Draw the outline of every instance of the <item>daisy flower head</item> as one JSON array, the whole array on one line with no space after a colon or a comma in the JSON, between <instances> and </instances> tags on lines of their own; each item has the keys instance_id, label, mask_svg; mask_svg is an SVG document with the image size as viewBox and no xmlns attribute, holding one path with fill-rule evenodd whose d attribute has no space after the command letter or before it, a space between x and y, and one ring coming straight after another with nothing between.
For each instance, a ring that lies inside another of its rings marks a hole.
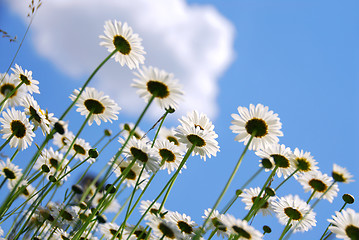
<instances>
[{"instance_id":1,"label":"daisy flower head","mask_svg":"<svg viewBox=\"0 0 359 240\"><path fill-rule=\"evenodd\" d=\"M70 172L70 166L69 168L68 163L69 162L67 159L63 159L63 154L59 153L58 151L54 151L52 147L48 148L50 149L44 149L37 160L34 166L34 168L40 170L45 174L49 176L55 176L55 175L59 178L63 177L62 182L66 181L67 179L70 175L65 173Z\"/></svg>"},{"instance_id":2,"label":"daisy flower head","mask_svg":"<svg viewBox=\"0 0 359 240\"><path fill-rule=\"evenodd\" d=\"M336 215L331 217L333 218L328 220L332 225L333 226L329 226L329 230L334 233L335 233L337 238L341 239L350 240L355 240L359 239L359 213L356 212L352 209L350 207L339 212L335 211Z\"/></svg>"},{"instance_id":3,"label":"daisy flower head","mask_svg":"<svg viewBox=\"0 0 359 240\"><path fill-rule=\"evenodd\" d=\"M328 200L331 204L333 200L337 195L339 190L338 185L338 184L334 182L332 177L331 177L326 174L324 174L319 171L310 171L312 172L305 173L298 177L299 182L303 187L305 191L306 192L311 191L311 192L315 191L313 198L320 198L323 194L325 195L321 198Z\"/></svg>"},{"instance_id":4,"label":"daisy flower head","mask_svg":"<svg viewBox=\"0 0 359 240\"><path fill-rule=\"evenodd\" d=\"M168 213L169 217L169 221L173 222L177 227L178 229L182 234L184 238L188 238L194 236L195 232L195 227L198 225L193 221L192 221L190 216L188 216L185 214L181 214L177 212L170 212Z\"/></svg>"},{"instance_id":5,"label":"daisy flower head","mask_svg":"<svg viewBox=\"0 0 359 240\"><path fill-rule=\"evenodd\" d=\"M65 132L64 130L64 134L59 134L57 131L54 135L53 140L53 144L61 149L61 151L66 151L71 143L71 139L74 139L75 135L74 136L73 132L69 131L66 130Z\"/></svg>"},{"instance_id":6,"label":"daisy flower head","mask_svg":"<svg viewBox=\"0 0 359 240\"><path fill-rule=\"evenodd\" d=\"M156 217L169 220L168 219L168 214L167 216L168 211L163 206L160 211L159 213L159 211L161 204L157 202L155 202L150 208L150 206L152 203L152 201L148 200L142 200L140 204L139 210L142 215L147 211L147 212L144 218L145 220L149 220ZM148 211L146 210L149 209Z\"/></svg>"},{"instance_id":7,"label":"daisy flower head","mask_svg":"<svg viewBox=\"0 0 359 240\"><path fill-rule=\"evenodd\" d=\"M124 176L124 182L128 187L133 186L131 187L135 187L137 182L141 183L138 187L143 190L149 178L149 174L145 171L142 172L141 177L140 175L142 167L136 162L135 162L129 170L126 176ZM113 160L108 163L108 164L113 166L113 170L116 176L116 177L120 177L121 175L125 170L131 163L131 161L127 161L123 160L119 161L117 159L115 164L111 164ZM138 180L139 176L141 178Z\"/></svg>"},{"instance_id":8,"label":"daisy flower head","mask_svg":"<svg viewBox=\"0 0 359 240\"><path fill-rule=\"evenodd\" d=\"M284 197L278 198L277 201L272 201L273 208L276 213L278 219L281 224L286 225L291 218L292 227L293 226L295 227L294 232L298 231L302 232L310 230L314 226L316 226L315 213L311 211L310 206L304 201L300 199L298 195L292 196L294 195L289 195Z\"/></svg>"},{"instance_id":9,"label":"daisy flower head","mask_svg":"<svg viewBox=\"0 0 359 240\"><path fill-rule=\"evenodd\" d=\"M125 230L123 235L124 237L124 239L135 240L143 240L147 239L150 240L154 240L155 238L151 235L148 236L148 234L152 234L146 230L146 228L140 225L134 231L133 230L134 228L136 226L132 225L126 225ZM129 235L132 231L134 232L129 237Z\"/></svg>"},{"instance_id":10,"label":"daisy flower head","mask_svg":"<svg viewBox=\"0 0 359 240\"><path fill-rule=\"evenodd\" d=\"M139 34L134 34L132 29L126 22L122 23L116 20L113 21L109 20L105 22L104 29L105 27L104 33L105 35L98 36L103 40L100 44L101 46L105 46L109 52L117 51L114 55L115 61L119 62L123 67L125 64L131 69L139 67L139 64L143 64L145 59L144 54L146 53L143 48L142 43L142 39L137 35Z\"/></svg>"},{"instance_id":11,"label":"daisy flower head","mask_svg":"<svg viewBox=\"0 0 359 240\"><path fill-rule=\"evenodd\" d=\"M218 142L216 141L217 135L214 130L214 125L209 121L208 117L204 114L200 114L196 111L192 112L187 114L187 117L183 117L179 120L181 124L177 127L175 136L179 139L180 142L186 145L187 149L191 148L193 145L195 146L192 155L200 155L205 161L207 157L216 156L216 154L219 150Z\"/></svg>"},{"instance_id":12,"label":"daisy flower head","mask_svg":"<svg viewBox=\"0 0 359 240\"><path fill-rule=\"evenodd\" d=\"M0 120L2 124L2 128L0 131L3 134L2 139L8 139L11 137L10 143L10 147L17 147L23 150L32 144L33 138L36 135L33 131L33 125L29 123L28 119L26 117L25 113L14 109L14 108L8 109L2 113L2 117L3 116Z\"/></svg>"},{"instance_id":13,"label":"daisy flower head","mask_svg":"<svg viewBox=\"0 0 359 240\"><path fill-rule=\"evenodd\" d=\"M173 143L166 140L157 140L155 143L154 147L157 158L161 160L161 165L160 169L167 169L169 175L172 171L173 171L177 170L179 166L182 161L183 157L182 158L183 153L179 147L173 144ZM185 164L182 168L186 168Z\"/></svg>"},{"instance_id":14,"label":"daisy flower head","mask_svg":"<svg viewBox=\"0 0 359 240\"><path fill-rule=\"evenodd\" d=\"M255 200L258 196L260 192L260 188L258 187L254 188L244 189L242 193L238 196L243 199L241 201L246 204L245 208L246 210L250 210L253 205ZM261 212L264 216L267 215L271 215L273 211L271 203L275 198L274 197L270 197L261 207L258 212ZM260 197L260 200L264 199L262 198L264 197Z\"/></svg>"},{"instance_id":15,"label":"daisy flower head","mask_svg":"<svg viewBox=\"0 0 359 240\"><path fill-rule=\"evenodd\" d=\"M299 172L303 173L311 171L315 171L319 169L317 165L317 163L313 157L310 152L305 152L302 150L297 149L299 148L295 148L294 153L294 160L293 158L294 167L296 170L297 168ZM295 177L297 177L296 174Z\"/></svg>"},{"instance_id":16,"label":"daisy flower head","mask_svg":"<svg viewBox=\"0 0 359 240\"><path fill-rule=\"evenodd\" d=\"M334 180L338 182L349 183L355 181L351 178L353 178L353 174L352 176L347 169L337 165L338 164L333 164L332 176Z\"/></svg>"},{"instance_id":17,"label":"daisy flower head","mask_svg":"<svg viewBox=\"0 0 359 240\"><path fill-rule=\"evenodd\" d=\"M17 87L20 83L19 79L16 78L14 74L9 75L7 74L1 74L0 72L0 79L2 79L1 83L0 84L0 101L4 100L7 96L9 94ZM23 98L26 94L26 92L25 88L20 87L7 99L5 103L4 108L6 108L9 106L13 107L18 106L21 104Z\"/></svg>"},{"instance_id":18,"label":"daisy flower head","mask_svg":"<svg viewBox=\"0 0 359 240\"><path fill-rule=\"evenodd\" d=\"M121 135L124 139L127 139L130 133L134 128L135 124L131 123L122 123L119 125L121 130L122 130ZM142 138L146 139L146 143L147 142L151 140L147 137L145 132L143 131L137 126L132 136L133 136L137 139L142 139ZM122 139L120 139L122 145L124 142L124 140Z\"/></svg>"},{"instance_id":19,"label":"daisy flower head","mask_svg":"<svg viewBox=\"0 0 359 240\"><path fill-rule=\"evenodd\" d=\"M11 162L9 158L5 162L1 160L0 161L0 176L2 175L8 180L8 184L10 188L16 184L21 177L22 175L22 169L21 169L16 165Z\"/></svg>"},{"instance_id":20,"label":"daisy flower head","mask_svg":"<svg viewBox=\"0 0 359 240\"><path fill-rule=\"evenodd\" d=\"M139 140L132 136L123 150L123 154L127 157L127 161L131 162L134 158L139 165L143 166L146 163L145 168L147 171L156 172L159 168L159 161L156 157L155 153L155 149L151 148L151 146L147 143L145 139L139 139Z\"/></svg>"},{"instance_id":21,"label":"daisy flower head","mask_svg":"<svg viewBox=\"0 0 359 240\"><path fill-rule=\"evenodd\" d=\"M256 150L263 149L279 141L278 137L283 135L281 130L282 125L278 116L279 115L272 112L274 111L269 111L268 107L265 107L261 104L253 105L251 103L249 109L245 107L238 107L238 114L233 114L231 115L234 120L232 120L230 128L233 131L231 132L239 134L235 138L236 141L243 142L246 146L253 134L253 138L248 148L248 149L252 150Z\"/></svg>"},{"instance_id":22,"label":"daisy flower head","mask_svg":"<svg viewBox=\"0 0 359 240\"><path fill-rule=\"evenodd\" d=\"M20 80L20 82L21 82L25 83L21 86L25 86L25 88L30 94L35 93L39 94L40 93L38 85L40 83L36 80L32 79L32 71L24 70L23 71L22 67L16 64L15 63L15 68L11 68L15 77L16 78Z\"/></svg>"},{"instance_id":23,"label":"daisy flower head","mask_svg":"<svg viewBox=\"0 0 359 240\"><path fill-rule=\"evenodd\" d=\"M100 224L98 228L101 234L103 234L106 239L114 239L118 238L121 233L121 231L118 232L119 228L119 226L115 223L107 222L103 224ZM116 233L116 237L115 235Z\"/></svg>"},{"instance_id":24,"label":"daisy flower head","mask_svg":"<svg viewBox=\"0 0 359 240\"><path fill-rule=\"evenodd\" d=\"M248 224L247 221L243 220L237 219L231 215L228 214L227 213L223 219L225 225L228 226L230 234L234 235L239 238L235 238L235 239L244 240L248 239L255 240L261 240L263 236L260 232L253 227Z\"/></svg>"},{"instance_id":25,"label":"daisy flower head","mask_svg":"<svg viewBox=\"0 0 359 240\"><path fill-rule=\"evenodd\" d=\"M26 109L24 110L26 115L30 116L31 121L34 125L34 130L35 130L40 126L41 130L42 128L43 135L48 134L50 131L50 122L46 119L46 115L45 114L38 104L31 95L26 95L26 96L23 100L21 105Z\"/></svg>"},{"instance_id":26,"label":"daisy flower head","mask_svg":"<svg viewBox=\"0 0 359 240\"><path fill-rule=\"evenodd\" d=\"M276 172L278 177L284 176L285 177L289 176L289 175L295 171L294 164L293 166L293 161L294 157L292 152L289 147L287 147L283 144L282 144L275 143L263 149L261 149L255 152L255 154L263 159L265 158L274 161L273 165L272 163L273 169L275 165L276 166L278 167ZM270 170L266 168L266 171Z\"/></svg>"},{"instance_id":27,"label":"daisy flower head","mask_svg":"<svg viewBox=\"0 0 359 240\"><path fill-rule=\"evenodd\" d=\"M148 223L147 223L153 230L154 235L161 239L166 240L181 239L182 235L174 223L170 222L158 217L155 217L150 219Z\"/></svg>"},{"instance_id":28,"label":"daisy flower head","mask_svg":"<svg viewBox=\"0 0 359 240\"><path fill-rule=\"evenodd\" d=\"M153 67L148 67L143 66L143 68L134 73L137 77L131 85L133 87L138 88L137 93L140 97L144 98L147 103L152 96L153 96L162 109L168 109L170 108L177 109L178 102L183 94L182 87L178 84L178 80L174 78L173 74Z\"/></svg>"},{"instance_id":29,"label":"daisy flower head","mask_svg":"<svg viewBox=\"0 0 359 240\"><path fill-rule=\"evenodd\" d=\"M121 108L115 102L102 92L97 91L95 88L90 87L86 87L76 102L76 106L78 107L76 111L83 115L87 116L91 112L93 113L89 119L89 125L93 125L92 124L94 120L99 126L101 124L101 120L105 122L110 121L112 124L112 120L117 120L118 118L117 114ZM74 101L76 99L80 92L79 90L75 89L74 94L70 96L70 99Z\"/></svg>"},{"instance_id":30,"label":"daisy flower head","mask_svg":"<svg viewBox=\"0 0 359 240\"><path fill-rule=\"evenodd\" d=\"M75 156L75 159L79 159L81 161L86 161L91 164L95 162L97 160L95 159L90 157L88 153L91 148L90 144L83 139L81 138L76 138L76 139L69 153L73 156ZM70 136L68 137L73 137L68 139L69 140L69 144L68 145L64 145L64 151L67 151L71 144L74 139L74 137Z\"/></svg>"},{"instance_id":31,"label":"daisy flower head","mask_svg":"<svg viewBox=\"0 0 359 240\"><path fill-rule=\"evenodd\" d=\"M175 128L174 127L170 128L170 129L163 126L162 126L160 130L158 138L162 140L166 140L173 143L175 145L179 147L183 150L185 150L185 149L184 145L180 143L178 137L175 136L176 132Z\"/></svg>"},{"instance_id":32,"label":"daisy flower head","mask_svg":"<svg viewBox=\"0 0 359 240\"><path fill-rule=\"evenodd\" d=\"M225 216L222 214L220 214L218 210L212 210L209 208L204 211L204 216L201 217L204 219L208 219L209 229L215 230L216 228L217 230L217 236L228 237L230 234L229 227L226 225L224 220Z\"/></svg>"}]
</instances>

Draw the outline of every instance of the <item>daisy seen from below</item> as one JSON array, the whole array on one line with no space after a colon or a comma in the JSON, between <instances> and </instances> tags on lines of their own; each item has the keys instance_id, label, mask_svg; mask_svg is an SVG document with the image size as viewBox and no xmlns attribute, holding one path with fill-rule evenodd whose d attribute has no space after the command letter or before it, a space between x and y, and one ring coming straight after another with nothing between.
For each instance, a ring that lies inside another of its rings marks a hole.
<instances>
[{"instance_id":1,"label":"daisy seen from below","mask_svg":"<svg viewBox=\"0 0 359 240\"><path fill-rule=\"evenodd\" d=\"M328 200L331 204L333 200L337 195L339 190L338 185L338 184L334 182L332 177L331 177L326 174L324 174L319 171L310 171L312 172L305 173L299 176L297 180L303 187L305 192L311 191L312 194L314 190L315 192L312 198L320 198L323 194L325 195L321 198Z\"/></svg>"},{"instance_id":2,"label":"daisy seen from below","mask_svg":"<svg viewBox=\"0 0 359 240\"><path fill-rule=\"evenodd\" d=\"M58 151L54 151L52 147L48 148L50 149L44 149L37 160L34 166L34 168L39 170L41 171L48 176L55 176L55 174L57 178L59 178L63 177L61 181L62 182L66 181L67 179L70 175L65 173L70 172L70 168L71 167L67 166L69 161L67 159L63 159L63 154L59 153Z\"/></svg>"},{"instance_id":3,"label":"daisy seen from below","mask_svg":"<svg viewBox=\"0 0 359 240\"><path fill-rule=\"evenodd\" d=\"M282 144L275 143L263 149L261 149L255 152L255 154L263 159L264 158L272 160L273 159L274 160L274 164L272 164L273 168L272 169L276 166L278 167L276 172L278 177L284 176L285 178L295 171L295 169L293 163L294 156L293 156L292 152L289 147L287 147L283 144ZM265 170L268 171L267 167Z\"/></svg>"},{"instance_id":4,"label":"daisy seen from below","mask_svg":"<svg viewBox=\"0 0 359 240\"><path fill-rule=\"evenodd\" d=\"M353 209L349 208L345 209L340 212L335 212L336 215L331 217L333 218L328 220L332 225L333 226L329 226L329 230L334 233L335 233L337 238L341 239L350 240L358 240L359 238L359 213L355 212Z\"/></svg>"},{"instance_id":5,"label":"daisy seen from below","mask_svg":"<svg viewBox=\"0 0 359 240\"><path fill-rule=\"evenodd\" d=\"M16 165L11 162L9 158L5 161L7 162L0 160L0 175L3 175L8 181L9 188L12 188L12 186L16 186L15 185L21 177L22 175L22 169L21 169Z\"/></svg>"},{"instance_id":6,"label":"daisy seen from below","mask_svg":"<svg viewBox=\"0 0 359 240\"><path fill-rule=\"evenodd\" d=\"M210 208L204 211L204 216L201 217L204 219L209 219L208 224L209 222L209 224L208 228L212 230L217 230L216 234L218 235L216 236L221 236L224 238L229 236L230 234L229 228L228 227L224 222L224 215L219 213L219 211L217 210L212 211ZM209 214L211 213L211 215L209 218Z\"/></svg>"},{"instance_id":7,"label":"daisy seen from below","mask_svg":"<svg viewBox=\"0 0 359 240\"><path fill-rule=\"evenodd\" d=\"M133 129L135 125L136 124L130 123L122 123L119 125L121 130L122 130L121 135L124 139L127 139L130 133ZM142 138L146 140L146 142L150 141L151 140L147 137L145 132L143 131L137 126L132 136L133 136L137 139L142 139ZM125 141L121 140L119 140L123 142Z\"/></svg>"},{"instance_id":8,"label":"daisy seen from below","mask_svg":"<svg viewBox=\"0 0 359 240\"><path fill-rule=\"evenodd\" d=\"M242 193L238 196L243 199L241 201L246 204L245 208L246 210L250 210L255 200L258 196L260 192L260 188L258 187L254 188L244 189ZM271 203L275 198L274 197L270 197L261 207L258 212L261 212L264 216L269 215L271 215L273 211ZM260 197L260 200L262 200L262 197Z\"/></svg>"},{"instance_id":9,"label":"daisy seen from below","mask_svg":"<svg viewBox=\"0 0 359 240\"><path fill-rule=\"evenodd\" d=\"M148 67L143 66L139 71L134 73L137 77L131 85L133 87L137 88L137 94L148 102L153 96L159 105L163 109L168 109L170 108L177 109L178 102L183 94L182 87L178 84L178 80L174 78L173 74L167 72L163 70L158 70L160 69L152 67Z\"/></svg>"},{"instance_id":10,"label":"daisy seen from below","mask_svg":"<svg viewBox=\"0 0 359 240\"><path fill-rule=\"evenodd\" d=\"M33 125L29 123L28 119L26 117L25 113L14 109L15 108L10 108L3 112L2 116L3 116L0 120L2 124L2 128L0 131L3 134L2 138L7 139L11 138L10 141L10 147L17 147L22 150L26 149L29 145L30 147L35 136L35 134L33 131Z\"/></svg>"},{"instance_id":11,"label":"daisy seen from below","mask_svg":"<svg viewBox=\"0 0 359 240\"><path fill-rule=\"evenodd\" d=\"M340 166L336 164L333 164L332 176L334 180L338 182L349 183L355 181L351 178L353 178L353 174L352 176L347 169Z\"/></svg>"},{"instance_id":12,"label":"daisy seen from below","mask_svg":"<svg viewBox=\"0 0 359 240\"><path fill-rule=\"evenodd\" d=\"M148 220L150 221L146 224L151 227L153 230L154 235L160 238L161 239L166 240L181 239L182 235L174 223L170 222L158 217L154 217Z\"/></svg>"},{"instance_id":13,"label":"daisy seen from below","mask_svg":"<svg viewBox=\"0 0 359 240\"><path fill-rule=\"evenodd\" d=\"M26 87L25 88L30 94L35 93L39 94L40 93L38 85L40 83L36 80L32 79L32 71L24 70L23 71L22 67L16 64L15 63L15 68L11 68L12 72L13 71L15 78L19 79L19 80L25 84L22 85Z\"/></svg>"},{"instance_id":14,"label":"daisy seen from below","mask_svg":"<svg viewBox=\"0 0 359 240\"><path fill-rule=\"evenodd\" d=\"M9 94L20 84L20 81L12 73L10 76L7 74L0 74L0 79L3 79L0 84L0 102L4 100L7 96ZM26 92L25 88L24 88L19 87L10 97L9 96L5 103L4 108L6 108L9 106L13 107L18 106L21 104L23 98L26 94Z\"/></svg>"},{"instance_id":15,"label":"daisy seen from below","mask_svg":"<svg viewBox=\"0 0 359 240\"><path fill-rule=\"evenodd\" d=\"M135 226L133 225L126 225L125 230L123 235L124 237L124 239L135 240L143 240L147 239L149 240L153 240L155 239L147 230L146 232L146 228L140 225L134 231L129 237L130 232L131 233Z\"/></svg>"},{"instance_id":16,"label":"daisy seen from below","mask_svg":"<svg viewBox=\"0 0 359 240\"><path fill-rule=\"evenodd\" d=\"M76 139L70 151L70 153L75 159L79 159L81 161L85 161L85 160L90 164L94 163L97 160L95 159L90 157L88 153L91 148L90 144L83 139L81 138L76 138ZM69 144L64 146L64 151L67 151L70 146L71 142L74 140L74 136L69 136Z\"/></svg>"},{"instance_id":17,"label":"daisy seen from below","mask_svg":"<svg viewBox=\"0 0 359 240\"><path fill-rule=\"evenodd\" d=\"M239 134L235 138L236 141L243 142L247 145L252 135L253 135L252 141L248 148L250 150L256 150L263 149L279 141L278 137L283 136L281 129L282 125L278 116L279 115L272 112L274 111L269 111L268 107L265 107L261 104L253 105L251 103L249 109L245 107L238 107L238 114L233 114L231 115L234 120L232 120L230 128L233 131L231 132Z\"/></svg>"},{"instance_id":18,"label":"daisy seen from below","mask_svg":"<svg viewBox=\"0 0 359 240\"><path fill-rule=\"evenodd\" d=\"M141 177L140 175L142 167L136 162L135 162L129 170L126 176L124 176L124 182L129 188L130 186L134 187L138 181L140 183L139 188L142 189L145 187L149 177L149 174L145 171L142 172ZM130 164L132 162L123 160L120 161L118 160L117 159L115 164L111 164L113 160L107 164L111 165L116 176L117 177L121 176L121 175ZM138 180L139 176L141 178Z\"/></svg>"},{"instance_id":19,"label":"daisy seen from below","mask_svg":"<svg viewBox=\"0 0 359 240\"><path fill-rule=\"evenodd\" d=\"M161 204L157 202L155 202L146 214L144 218L145 220L149 220L156 217L169 220L167 215L168 211L163 206L160 211L159 213L159 211ZM139 210L142 215L143 215L150 206L152 203L152 201L148 200L142 200L140 204Z\"/></svg>"},{"instance_id":20,"label":"daisy seen from below","mask_svg":"<svg viewBox=\"0 0 359 240\"><path fill-rule=\"evenodd\" d=\"M21 104L24 108L25 114L29 116L30 116L31 121L34 125L34 129L32 130L36 130L40 125L41 130L42 128L43 135L48 134L50 131L50 123L46 118L46 116L38 104L31 95L26 95Z\"/></svg>"},{"instance_id":21,"label":"daisy seen from below","mask_svg":"<svg viewBox=\"0 0 359 240\"><path fill-rule=\"evenodd\" d=\"M292 226L295 226L294 232L298 231L302 232L310 230L314 226L316 226L315 213L311 211L310 206L304 201L300 199L298 195L292 196L294 195L289 195L284 197L278 198L277 201L273 201L272 205L277 217L282 225L286 225L290 219Z\"/></svg>"},{"instance_id":22,"label":"daisy seen from below","mask_svg":"<svg viewBox=\"0 0 359 240\"><path fill-rule=\"evenodd\" d=\"M168 214L169 220L170 221L174 223L182 234L184 238L189 238L195 235L195 227L198 225L193 221L192 221L190 216L188 216L185 214L181 214L177 212L173 212L171 210Z\"/></svg>"},{"instance_id":23,"label":"daisy seen from below","mask_svg":"<svg viewBox=\"0 0 359 240\"><path fill-rule=\"evenodd\" d=\"M243 240L247 239L256 240L261 240L263 236L260 232L253 227L248 224L247 221L238 219L237 220L234 216L227 214L225 215L224 216L223 221L226 226L228 226L230 234L232 234L237 237L235 239Z\"/></svg>"},{"instance_id":24,"label":"daisy seen from below","mask_svg":"<svg viewBox=\"0 0 359 240\"><path fill-rule=\"evenodd\" d=\"M99 126L101 123L101 121L107 122L108 121L112 123L112 120L117 120L118 118L117 114L119 113L120 108L115 102L102 92L97 91L95 88L90 87L86 87L80 96L76 104L77 108L78 107L76 111L83 115L87 117L90 112L92 114L88 122L91 126L94 120ZM79 90L75 89L74 94L70 96L70 99L74 101L77 97L80 92Z\"/></svg>"},{"instance_id":25,"label":"daisy seen from below","mask_svg":"<svg viewBox=\"0 0 359 240\"><path fill-rule=\"evenodd\" d=\"M155 156L155 149L151 148L151 146L147 143L145 139L136 139L136 138L132 136L123 150L123 154L127 157L127 161L131 162L131 161L135 159L138 164L142 166L146 163L145 168L147 171L156 172L159 168L159 161Z\"/></svg>"},{"instance_id":26,"label":"daisy seen from below","mask_svg":"<svg viewBox=\"0 0 359 240\"><path fill-rule=\"evenodd\" d=\"M175 136L176 132L174 127L170 128L170 129L163 126L162 126L160 130L158 138L161 140L166 140L173 143L175 145L181 148L181 150L185 151L185 146L179 142L179 141L178 137Z\"/></svg>"},{"instance_id":27,"label":"daisy seen from below","mask_svg":"<svg viewBox=\"0 0 359 240\"><path fill-rule=\"evenodd\" d=\"M214 125L209 120L207 116L203 114L198 114L196 110L192 112L187 114L188 115L179 120L181 124L177 127L175 136L179 139L180 142L186 145L187 149L190 149L193 145L195 146L192 155L198 155L206 161L206 157L216 156L216 154L219 150L218 142L216 141L217 135L214 130Z\"/></svg>"},{"instance_id":28,"label":"daisy seen from below","mask_svg":"<svg viewBox=\"0 0 359 240\"><path fill-rule=\"evenodd\" d=\"M120 230L118 233L119 227L116 223L107 222L103 224L99 224L99 226L98 228L101 234L103 234L106 239L114 239L118 238L121 232ZM116 237L115 235L116 233Z\"/></svg>"},{"instance_id":29,"label":"daisy seen from below","mask_svg":"<svg viewBox=\"0 0 359 240\"><path fill-rule=\"evenodd\" d=\"M172 171L173 171L177 170L179 166L182 161L183 157L182 158L183 153L178 146L174 145L173 143L166 140L157 140L155 143L154 147L157 158L161 161L160 165L160 169L167 169L169 175ZM186 168L185 164L182 168Z\"/></svg>"},{"instance_id":30,"label":"daisy seen from below","mask_svg":"<svg viewBox=\"0 0 359 240\"><path fill-rule=\"evenodd\" d=\"M319 169L317 165L317 163L313 157L310 152L305 152L302 150L297 149L299 148L295 148L293 154L294 159L293 160L294 168L299 170L298 171L298 172L303 173L311 171L315 171ZM297 175L294 176L297 177Z\"/></svg>"},{"instance_id":31,"label":"daisy seen from below","mask_svg":"<svg viewBox=\"0 0 359 240\"><path fill-rule=\"evenodd\" d=\"M109 20L105 22L104 29L105 27L104 33L105 35L98 36L103 40L100 44L101 46L105 46L109 52L117 51L114 55L115 61L119 62L123 67L125 64L131 69L139 67L139 64L143 64L145 59L144 54L146 53L143 48L142 43L142 39L137 35L139 34L134 34L132 28L128 26L127 22L123 23L119 21L115 20L113 21Z\"/></svg>"}]
</instances>

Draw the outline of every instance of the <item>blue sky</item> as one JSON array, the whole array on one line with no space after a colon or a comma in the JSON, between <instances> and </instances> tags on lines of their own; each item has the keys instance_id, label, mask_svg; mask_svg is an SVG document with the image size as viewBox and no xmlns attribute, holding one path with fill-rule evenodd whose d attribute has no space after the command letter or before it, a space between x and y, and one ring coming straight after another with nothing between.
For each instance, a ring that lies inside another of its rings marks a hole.
<instances>
[{"instance_id":1,"label":"blue sky","mask_svg":"<svg viewBox=\"0 0 359 240\"><path fill-rule=\"evenodd\" d=\"M217 157L204 162L198 158L191 159L186 170L177 181L166 206L167 208L188 214L199 223L204 209L212 206L221 190L244 147L242 143L233 142L235 136L229 129L232 113L236 113L237 106L261 103L280 115L284 137L280 138L280 142L293 149L297 147L306 151L310 151L317 161L322 172L330 174L334 162L346 168L357 178L359 171L358 157L356 153L359 143L358 110L359 94L358 72L359 56L358 52L359 28L358 2L354 1L339 2L335 1L203 1L192 0L187 2L190 7L201 7L211 5L230 24L224 26L223 34L230 32L223 41L229 44L230 56L223 56L224 48L212 47L218 51L218 62L222 64L213 83L214 90L208 104L205 97L202 107L211 111L211 103L216 110L211 113L221 150ZM39 54L35 32L31 30L15 62L27 69L32 70L35 78L40 81L40 94L37 99L41 106L59 115L70 101L68 97L73 90L81 86L81 82L90 74L90 66L83 67L79 73L68 73L60 63L53 60L44 53ZM317 228L304 234L296 233L291 239L299 239L305 236L317 240L327 225L326 219L342 206L340 195L348 192L358 198L358 181L347 185L340 185L339 195L331 205L326 201L321 202L316 210L317 214ZM20 39L26 28L24 15L20 15L5 3L0 3L0 27ZM230 191L239 186L257 169L259 158L252 152L248 152ZM0 40L0 71L4 73L19 42L10 44L5 38ZM271 239L279 235L282 228L275 217L264 218L258 217L253 224L259 230L264 223L270 225L275 231L266 239ZM290 181L288 187L278 192L280 196L295 192L305 199L309 197L297 182ZM124 109L120 114L120 119L113 127L123 121L135 121L135 113ZM68 118L75 128L84 120L74 110ZM104 128L91 126L84 135L85 138L101 133ZM239 201L231 213L239 217L244 215L243 204ZM99 63L107 53L96 45L92 51L99 51L102 55L90 63ZM155 117L150 117L140 127L146 131L153 123ZM251 186L254 187L262 184L265 175L261 175ZM98 77L92 85L108 89ZM148 53L151 64L157 63L166 65ZM176 116L167 125L177 126ZM38 17L46 11L45 1L44 6L39 10ZM56 49L52 51L62 51L72 53L73 49ZM99 42L98 36L101 32L88 41ZM206 43L208 39L197 39L198 43ZM207 82L201 82L204 93ZM225 199L230 199L232 195L229 191ZM202 28L193 23L193 27L197 30ZM77 36L75 28L73 34L66 38ZM126 103L121 102L120 106L125 109ZM351 207L358 211L357 203ZM172 68L179 71L180 67L176 65ZM216 59L207 63L215 65ZM195 93L203 90L190 89ZM152 116L159 112L154 109ZM99 22L100 29L104 22ZM209 70L203 66L203 71ZM153 22L154 32L156 27Z\"/></svg>"}]
</instances>

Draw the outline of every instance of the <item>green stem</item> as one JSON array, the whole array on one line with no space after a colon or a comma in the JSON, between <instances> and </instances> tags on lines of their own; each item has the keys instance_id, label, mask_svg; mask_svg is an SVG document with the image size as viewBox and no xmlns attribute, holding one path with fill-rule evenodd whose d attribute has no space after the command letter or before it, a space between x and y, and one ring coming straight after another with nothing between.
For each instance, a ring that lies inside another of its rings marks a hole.
<instances>
[{"instance_id":1,"label":"green stem","mask_svg":"<svg viewBox=\"0 0 359 240\"><path fill-rule=\"evenodd\" d=\"M290 225L292 219L290 217L287 223L280 236L279 240L282 240L285 235L291 227L291 223Z\"/></svg>"},{"instance_id":2,"label":"green stem","mask_svg":"<svg viewBox=\"0 0 359 240\"><path fill-rule=\"evenodd\" d=\"M299 170L299 168L296 169L296 170L281 182L275 189L276 192L289 178L290 178L296 174Z\"/></svg>"},{"instance_id":3,"label":"green stem","mask_svg":"<svg viewBox=\"0 0 359 240\"><path fill-rule=\"evenodd\" d=\"M200 238L198 237L204 233L205 233L205 227L209 219L213 212L217 207L225 194L230 185L240 166L245 154L247 151L254 137L254 134L256 133L253 133L250 138L241 155L236 165L225 186L220 195L217 199L210 212L207 217L202 226L196 234L195 237L195 239Z\"/></svg>"},{"instance_id":4,"label":"green stem","mask_svg":"<svg viewBox=\"0 0 359 240\"><path fill-rule=\"evenodd\" d=\"M137 228L145 216L151 208L155 203L161 196L165 191L167 188L171 183L177 176L186 162L190 155L193 151L196 146L192 144L191 148L188 149L187 152L181 162L181 163L178 168L174 174L166 184L158 195L153 201L142 215L140 219L138 220L137 224L133 227L132 231L128 234L128 238L125 240L128 240Z\"/></svg>"}]
</instances>

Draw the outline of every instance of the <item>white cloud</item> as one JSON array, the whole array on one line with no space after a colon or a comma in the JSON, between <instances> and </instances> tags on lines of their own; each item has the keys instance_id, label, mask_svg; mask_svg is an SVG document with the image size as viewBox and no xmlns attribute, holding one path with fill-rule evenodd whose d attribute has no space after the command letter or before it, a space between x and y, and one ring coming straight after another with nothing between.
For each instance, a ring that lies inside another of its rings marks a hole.
<instances>
[{"instance_id":1,"label":"white cloud","mask_svg":"<svg viewBox=\"0 0 359 240\"><path fill-rule=\"evenodd\" d=\"M40 9L32 27L32 40L36 49L40 54L54 63L57 68L65 72L72 77L80 79L86 78L91 72L108 54L107 50L99 45L100 40L98 36L103 34L103 26L106 20L115 20L126 21L143 40L143 45L147 53L145 62L146 66L153 66L174 73L184 87L186 103L180 104L180 114L196 109L205 113L211 117L215 117L218 110L216 99L218 91L218 82L219 78L229 65L233 56L234 29L231 23L220 14L214 7L207 5L189 5L183 0L133 0L129 1L109 0L100 1L96 0L53 0L45 1ZM130 86L134 74L126 67L122 67L111 59L101 70L93 84L117 100L122 109L131 114L138 114L138 106L143 104L143 100L138 98L134 90ZM12 0L8 2L14 10L23 16L27 6L20 0Z\"/></svg>"}]
</instances>

